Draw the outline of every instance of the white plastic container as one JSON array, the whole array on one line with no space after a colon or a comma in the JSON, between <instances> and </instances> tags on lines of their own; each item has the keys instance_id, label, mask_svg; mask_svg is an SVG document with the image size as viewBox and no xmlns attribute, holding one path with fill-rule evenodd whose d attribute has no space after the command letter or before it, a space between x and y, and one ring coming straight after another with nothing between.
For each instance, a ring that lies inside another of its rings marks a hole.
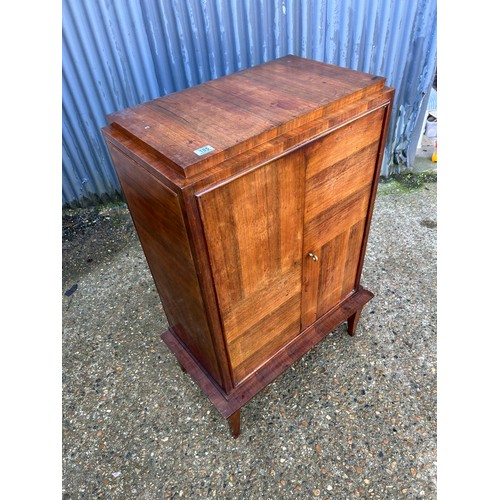
<instances>
[{"instance_id":1,"label":"white plastic container","mask_svg":"<svg viewBox=\"0 0 500 500\"><path fill-rule=\"evenodd\" d=\"M427 118L425 130L425 135L430 138L438 137L437 136L437 120L435 119L429 120L431 119Z\"/></svg>"}]
</instances>

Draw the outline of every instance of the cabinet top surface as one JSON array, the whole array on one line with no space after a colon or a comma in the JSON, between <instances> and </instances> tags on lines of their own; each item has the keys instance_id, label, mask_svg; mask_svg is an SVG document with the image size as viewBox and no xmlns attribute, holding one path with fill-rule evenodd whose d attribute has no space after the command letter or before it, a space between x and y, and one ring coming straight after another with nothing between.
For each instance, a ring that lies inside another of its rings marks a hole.
<instances>
[{"instance_id":1,"label":"cabinet top surface","mask_svg":"<svg viewBox=\"0 0 500 500\"><path fill-rule=\"evenodd\" d=\"M166 159L173 168L184 177L190 177L229 158L316 119L337 108L381 91L385 82L385 78L290 55L207 82L112 114L107 117L109 124L125 131L136 140L150 147Z\"/></svg>"}]
</instances>

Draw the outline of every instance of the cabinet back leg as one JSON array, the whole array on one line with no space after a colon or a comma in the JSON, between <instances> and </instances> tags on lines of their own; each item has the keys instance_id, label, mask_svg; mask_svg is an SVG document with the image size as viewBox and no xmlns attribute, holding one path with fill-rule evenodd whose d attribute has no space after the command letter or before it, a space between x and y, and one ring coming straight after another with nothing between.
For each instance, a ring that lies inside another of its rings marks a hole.
<instances>
[{"instance_id":1,"label":"cabinet back leg","mask_svg":"<svg viewBox=\"0 0 500 500\"><path fill-rule=\"evenodd\" d=\"M236 438L240 435L240 410L238 410L234 413L227 419L229 424L230 425L233 437Z\"/></svg>"},{"instance_id":2,"label":"cabinet back leg","mask_svg":"<svg viewBox=\"0 0 500 500\"><path fill-rule=\"evenodd\" d=\"M348 323L348 332L350 336L354 336L356 331L357 325L361 314L362 308L361 308L356 311L356 313L349 317L347 321Z\"/></svg>"}]
</instances>

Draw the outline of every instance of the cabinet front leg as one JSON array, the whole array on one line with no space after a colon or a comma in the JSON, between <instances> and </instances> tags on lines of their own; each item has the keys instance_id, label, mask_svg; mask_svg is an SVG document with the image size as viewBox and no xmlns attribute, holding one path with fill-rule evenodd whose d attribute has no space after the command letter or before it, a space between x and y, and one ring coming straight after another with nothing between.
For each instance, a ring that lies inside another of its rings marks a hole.
<instances>
[{"instance_id":1,"label":"cabinet front leg","mask_svg":"<svg viewBox=\"0 0 500 500\"><path fill-rule=\"evenodd\" d=\"M232 434L234 438L237 438L240 434L240 410L238 410L234 413L227 419L231 428Z\"/></svg>"},{"instance_id":2,"label":"cabinet front leg","mask_svg":"<svg viewBox=\"0 0 500 500\"><path fill-rule=\"evenodd\" d=\"M180 362L178 360L178 364L180 368L183 373L186 373L186 370Z\"/></svg>"},{"instance_id":3,"label":"cabinet front leg","mask_svg":"<svg viewBox=\"0 0 500 500\"><path fill-rule=\"evenodd\" d=\"M362 308L361 308L356 311L356 313L349 317L347 321L348 323L348 333L350 336L354 336L356 331L357 325L361 314Z\"/></svg>"}]
</instances>

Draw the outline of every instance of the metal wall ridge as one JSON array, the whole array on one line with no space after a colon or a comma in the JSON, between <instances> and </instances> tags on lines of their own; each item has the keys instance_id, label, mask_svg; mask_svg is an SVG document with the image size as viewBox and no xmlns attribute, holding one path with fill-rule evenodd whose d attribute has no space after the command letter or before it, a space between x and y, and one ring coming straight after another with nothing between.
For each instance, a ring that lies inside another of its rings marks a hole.
<instances>
[{"instance_id":1,"label":"metal wall ridge","mask_svg":"<svg viewBox=\"0 0 500 500\"><path fill-rule=\"evenodd\" d=\"M63 37L62 72L63 94L62 110L63 206L82 206L121 199L121 190L100 131L106 124L105 116L109 113L289 54L293 54L387 77L387 85L397 88L381 175L396 173L412 164L436 68L437 51L436 42L437 0L420 0L413 2L396 0L63 0L62 19Z\"/></svg>"}]
</instances>

